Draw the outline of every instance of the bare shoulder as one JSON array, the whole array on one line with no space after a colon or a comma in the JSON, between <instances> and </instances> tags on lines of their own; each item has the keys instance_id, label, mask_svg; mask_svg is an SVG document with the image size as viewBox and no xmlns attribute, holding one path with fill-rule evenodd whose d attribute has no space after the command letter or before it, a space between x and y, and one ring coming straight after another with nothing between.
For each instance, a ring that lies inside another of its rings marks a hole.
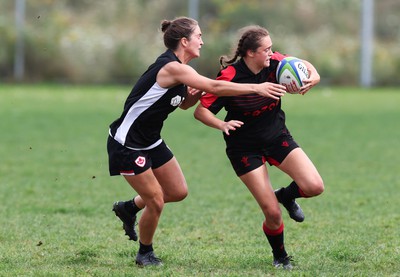
<instances>
[{"instance_id":1,"label":"bare shoulder","mask_svg":"<svg viewBox=\"0 0 400 277\"><path fill-rule=\"evenodd\" d=\"M171 87L179 83L177 80L176 76L179 76L180 64L181 63L175 62L169 62L161 68L157 75L157 82L160 86L165 88L167 87Z\"/></svg>"},{"instance_id":2,"label":"bare shoulder","mask_svg":"<svg viewBox=\"0 0 400 277\"><path fill-rule=\"evenodd\" d=\"M168 74L180 74L185 73L191 70L192 68L188 65L180 63L176 61L172 61L174 62L170 62L163 67L162 70L166 72Z\"/></svg>"},{"instance_id":3,"label":"bare shoulder","mask_svg":"<svg viewBox=\"0 0 400 277\"><path fill-rule=\"evenodd\" d=\"M194 70L189 65L178 63L180 62L170 62L161 68L157 76L157 81L160 86L165 87L170 87L176 85L180 83L184 83L186 79L185 77L191 74Z\"/></svg>"}]
</instances>

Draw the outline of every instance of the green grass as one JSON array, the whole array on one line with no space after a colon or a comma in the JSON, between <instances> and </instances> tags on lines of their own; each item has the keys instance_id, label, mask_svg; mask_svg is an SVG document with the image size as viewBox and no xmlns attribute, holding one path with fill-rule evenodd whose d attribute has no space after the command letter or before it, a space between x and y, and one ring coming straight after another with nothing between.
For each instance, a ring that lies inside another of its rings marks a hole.
<instances>
[{"instance_id":1,"label":"green grass","mask_svg":"<svg viewBox=\"0 0 400 277\"><path fill-rule=\"evenodd\" d=\"M234 174L225 155L222 134L193 120L192 110L173 112L165 125L164 137L180 162L189 186L189 197L182 202L169 204L165 207L155 238L154 248L165 264L162 268L136 268L133 258L139 246L124 237L120 224L111 211L113 201L129 199L135 194L121 177L109 177L105 145L109 123L118 116L130 87L92 87L45 85L0 85L0 158L0 276L400 276L399 194L400 182L398 177L400 140L400 93L397 89L318 88L304 96L286 95L283 102L288 126L295 138L315 163L324 179L326 187L324 194L316 198L298 200L306 214L306 221L298 225L284 214L286 248L296 261L296 269L290 273L274 270L271 265L271 251L261 229L262 213L248 191ZM286 185L291 181L274 167L269 169L275 188Z\"/></svg>"}]
</instances>

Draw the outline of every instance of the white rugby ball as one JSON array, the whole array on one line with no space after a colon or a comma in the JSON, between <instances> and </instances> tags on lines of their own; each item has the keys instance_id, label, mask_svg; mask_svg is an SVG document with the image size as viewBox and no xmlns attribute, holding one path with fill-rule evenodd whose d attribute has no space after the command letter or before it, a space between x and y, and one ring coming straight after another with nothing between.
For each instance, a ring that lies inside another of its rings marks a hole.
<instances>
[{"instance_id":1,"label":"white rugby ball","mask_svg":"<svg viewBox=\"0 0 400 277\"><path fill-rule=\"evenodd\" d=\"M287 57L279 62L276 72L276 78L278 83L284 85L286 88L288 93L296 94L300 92L300 89L303 85L303 80L308 78L308 72L307 68L303 62L299 59L295 57Z\"/></svg>"}]
</instances>

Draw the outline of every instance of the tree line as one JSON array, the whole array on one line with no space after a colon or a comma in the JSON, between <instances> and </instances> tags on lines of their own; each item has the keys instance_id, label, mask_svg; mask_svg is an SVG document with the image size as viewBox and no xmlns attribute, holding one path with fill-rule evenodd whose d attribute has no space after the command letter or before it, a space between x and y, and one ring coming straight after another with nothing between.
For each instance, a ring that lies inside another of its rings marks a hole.
<instances>
[{"instance_id":1,"label":"tree line","mask_svg":"<svg viewBox=\"0 0 400 277\"><path fill-rule=\"evenodd\" d=\"M14 70L17 38L21 34L24 42L24 71L23 82L108 83L133 83L164 48L159 26L162 19L172 19L178 16L188 16L188 1L176 0L139 0L135 1L127 0L106 1L86 0L26 0L23 28L18 35L16 28L15 17L16 1L1 1L0 8L3 12L0 18L0 80L4 82L15 82ZM322 76L323 84L332 85L357 85L359 80L360 64L360 18L361 2L357 0L311 0L306 3L294 0L281 1L277 0L264 1L260 0L233 1L217 0L198 0L198 20L202 29L205 44L201 51L201 57L193 64L199 72L213 78L219 70L219 56L230 54L237 38L237 31L246 25L257 24L266 27L269 31L274 44L273 48L278 51L309 60L316 66ZM374 85L400 85L397 73L400 68L399 28L400 22L400 2L395 0L375 1L374 12L374 52L373 67Z\"/></svg>"}]
</instances>

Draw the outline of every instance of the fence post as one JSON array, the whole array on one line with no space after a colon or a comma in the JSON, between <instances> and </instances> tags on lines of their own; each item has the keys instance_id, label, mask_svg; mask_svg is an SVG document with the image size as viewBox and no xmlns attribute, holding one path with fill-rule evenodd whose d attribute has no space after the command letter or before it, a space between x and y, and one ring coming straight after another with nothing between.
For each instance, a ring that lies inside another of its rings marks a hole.
<instances>
[{"instance_id":1,"label":"fence post","mask_svg":"<svg viewBox=\"0 0 400 277\"><path fill-rule=\"evenodd\" d=\"M371 87L372 83L373 49L374 25L374 0L362 0L361 19L361 44L360 67L360 83L362 87Z\"/></svg>"},{"instance_id":2,"label":"fence post","mask_svg":"<svg viewBox=\"0 0 400 277\"><path fill-rule=\"evenodd\" d=\"M16 36L15 52L14 59L14 76L15 80L19 81L23 80L24 76L25 66L24 40L24 29L25 7L25 0L16 0L15 13Z\"/></svg>"}]
</instances>

